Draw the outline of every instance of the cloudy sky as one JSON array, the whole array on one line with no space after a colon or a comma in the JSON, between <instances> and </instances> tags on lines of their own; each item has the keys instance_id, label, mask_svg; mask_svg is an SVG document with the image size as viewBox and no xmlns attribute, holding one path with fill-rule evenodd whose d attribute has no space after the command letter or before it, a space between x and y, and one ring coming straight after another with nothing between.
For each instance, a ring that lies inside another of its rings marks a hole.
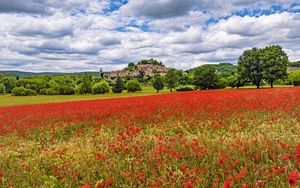
<instances>
[{"instance_id":1,"label":"cloudy sky","mask_svg":"<svg viewBox=\"0 0 300 188\"><path fill-rule=\"evenodd\" d=\"M63 72L96 71L101 67L105 71L116 70L124 67L130 62L136 62L142 59L153 58L163 62L166 66L182 69L187 69L204 64L225 62L236 63L239 55L246 49L254 47L263 47L270 44L280 44L289 56L290 61L300 60L300 0L267 0L263 1L255 0L0 0L0 70L16 70L38 72L48 71Z\"/></svg>"}]
</instances>

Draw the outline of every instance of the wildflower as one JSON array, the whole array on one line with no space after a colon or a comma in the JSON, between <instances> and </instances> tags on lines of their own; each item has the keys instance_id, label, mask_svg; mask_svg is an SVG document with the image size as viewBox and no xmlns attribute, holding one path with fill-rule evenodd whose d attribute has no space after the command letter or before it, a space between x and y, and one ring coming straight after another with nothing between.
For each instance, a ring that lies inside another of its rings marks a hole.
<instances>
[{"instance_id":1,"label":"wildflower","mask_svg":"<svg viewBox=\"0 0 300 188\"><path fill-rule=\"evenodd\" d=\"M294 171L290 173L288 179L288 183L289 181L290 186L294 187L297 186L298 181L297 183L297 181L300 177L300 173L298 172L296 172Z\"/></svg>"},{"instance_id":2,"label":"wildflower","mask_svg":"<svg viewBox=\"0 0 300 188\"><path fill-rule=\"evenodd\" d=\"M233 182L231 180L227 179L227 181L226 179L223 185L223 188L229 188L233 186Z\"/></svg>"},{"instance_id":3,"label":"wildflower","mask_svg":"<svg viewBox=\"0 0 300 188\"><path fill-rule=\"evenodd\" d=\"M225 160L222 158L220 158L218 162L221 166L222 165L225 163Z\"/></svg>"},{"instance_id":4,"label":"wildflower","mask_svg":"<svg viewBox=\"0 0 300 188\"><path fill-rule=\"evenodd\" d=\"M139 180L144 179L144 174L142 173L138 173L137 175L138 179L141 179Z\"/></svg>"}]
</instances>

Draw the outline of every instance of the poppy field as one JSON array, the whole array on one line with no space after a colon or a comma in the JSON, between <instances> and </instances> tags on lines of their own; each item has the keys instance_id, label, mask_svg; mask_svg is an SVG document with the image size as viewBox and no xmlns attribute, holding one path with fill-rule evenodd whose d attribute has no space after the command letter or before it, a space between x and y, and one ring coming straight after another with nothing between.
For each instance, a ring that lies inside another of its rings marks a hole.
<instances>
[{"instance_id":1,"label":"poppy field","mask_svg":"<svg viewBox=\"0 0 300 188\"><path fill-rule=\"evenodd\" d=\"M83 101L4 107L0 107L0 187L245 187L298 187L300 183L300 87L291 88L199 91L133 97Z\"/></svg>"}]
</instances>

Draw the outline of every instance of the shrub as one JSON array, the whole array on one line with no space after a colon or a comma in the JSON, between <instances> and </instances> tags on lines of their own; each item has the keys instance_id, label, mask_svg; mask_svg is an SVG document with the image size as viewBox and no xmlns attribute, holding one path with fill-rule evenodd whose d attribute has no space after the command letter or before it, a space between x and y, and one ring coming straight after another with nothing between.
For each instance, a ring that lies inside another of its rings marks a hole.
<instances>
[{"instance_id":1,"label":"shrub","mask_svg":"<svg viewBox=\"0 0 300 188\"><path fill-rule=\"evenodd\" d=\"M12 95L15 96L26 96L26 91L27 89L22 86L20 87L15 87L12 91Z\"/></svg>"},{"instance_id":2,"label":"shrub","mask_svg":"<svg viewBox=\"0 0 300 188\"><path fill-rule=\"evenodd\" d=\"M176 91L193 91L194 89L190 87L184 87L176 89Z\"/></svg>"},{"instance_id":3,"label":"shrub","mask_svg":"<svg viewBox=\"0 0 300 188\"><path fill-rule=\"evenodd\" d=\"M15 96L32 96L37 95L37 92L31 89L27 89L21 86L22 87L15 87L12 91L12 95Z\"/></svg>"},{"instance_id":4,"label":"shrub","mask_svg":"<svg viewBox=\"0 0 300 188\"><path fill-rule=\"evenodd\" d=\"M73 85L69 84L61 86L60 86L59 90L59 94L64 95L71 95L75 94L75 87Z\"/></svg>"},{"instance_id":5,"label":"shrub","mask_svg":"<svg viewBox=\"0 0 300 188\"><path fill-rule=\"evenodd\" d=\"M157 75L159 76L155 76L153 80L153 84L152 82L154 88L156 89L156 90L158 94L159 90L163 90L164 88L164 84L161 76Z\"/></svg>"},{"instance_id":6,"label":"shrub","mask_svg":"<svg viewBox=\"0 0 300 188\"><path fill-rule=\"evenodd\" d=\"M47 90L46 88L45 94L48 95L56 95L56 90L53 88L48 88Z\"/></svg>"},{"instance_id":7,"label":"shrub","mask_svg":"<svg viewBox=\"0 0 300 188\"><path fill-rule=\"evenodd\" d=\"M92 90L93 94L102 94L109 93L110 91L110 87L108 83L109 82L103 81L96 83L93 85Z\"/></svg>"},{"instance_id":8,"label":"shrub","mask_svg":"<svg viewBox=\"0 0 300 188\"><path fill-rule=\"evenodd\" d=\"M11 93L14 88L16 87L17 81L14 77L6 76L8 77L4 77L0 80L0 84L1 83L5 85L6 91L7 93Z\"/></svg>"},{"instance_id":9,"label":"shrub","mask_svg":"<svg viewBox=\"0 0 300 188\"><path fill-rule=\"evenodd\" d=\"M138 81L136 80L130 80L127 84L127 92L133 92L142 91L142 89Z\"/></svg>"},{"instance_id":10,"label":"shrub","mask_svg":"<svg viewBox=\"0 0 300 188\"><path fill-rule=\"evenodd\" d=\"M78 94L83 94L92 93L92 91L91 84L88 82L83 82L81 83L77 86L76 91Z\"/></svg>"},{"instance_id":11,"label":"shrub","mask_svg":"<svg viewBox=\"0 0 300 188\"><path fill-rule=\"evenodd\" d=\"M116 83L114 85L112 89L113 93L121 93L122 92L124 88L123 89L124 85L122 79L119 77L117 77Z\"/></svg>"},{"instance_id":12,"label":"shrub","mask_svg":"<svg viewBox=\"0 0 300 188\"><path fill-rule=\"evenodd\" d=\"M36 91L31 89L27 89L26 92L26 96L36 96L37 94L37 92Z\"/></svg>"},{"instance_id":13,"label":"shrub","mask_svg":"<svg viewBox=\"0 0 300 188\"><path fill-rule=\"evenodd\" d=\"M289 80L293 83L294 86L299 86L300 84L300 69L296 70L295 70L291 72L290 72L289 76Z\"/></svg>"},{"instance_id":14,"label":"shrub","mask_svg":"<svg viewBox=\"0 0 300 188\"><path fill-rule=\"evenodd\" d=\"M4 84L0 83L0 94L5 94L6 92L6 88Z\"/></svg>"}]
</instances>

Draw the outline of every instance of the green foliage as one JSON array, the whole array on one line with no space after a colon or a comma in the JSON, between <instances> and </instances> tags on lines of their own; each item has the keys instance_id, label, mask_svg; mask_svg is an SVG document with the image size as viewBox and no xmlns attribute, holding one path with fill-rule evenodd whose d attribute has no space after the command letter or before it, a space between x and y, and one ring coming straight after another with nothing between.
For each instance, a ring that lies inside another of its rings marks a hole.
<instances>
[{"instance_id":1,"label":"green foliage","mask_svg":"<svg viewBox=\"0 0 300 188\"><path fill-rule=\"evenodd\" d=\"M139 82L144 82L145 80L144 81L145 72L143 70L139 70L139 74L138 74L137 78Z\"/></svg>"},{"instance_id":2,"label":"green foliage","mask_svg":"<svg viewBox=\"0 0 300 188\"><path fill-rule=\"evenodd\" d=\"M218 79L218 82L216 86L216 89L221 89L226 87L227 85L227 80L224 78L222 77Z\"/></svg>"},{"instance_id":3,"label":"green foliage","mask_svg":"<svg viewBox=\"0 0 300 188\"><path fill-rule=\"evenodd\" d=\"M133 92L142 91L142 89L140 83L136 80L130 80L129 82L128 80L127 87L127 92Z\"/></svg>"},{"instance_id":4,"label":"green foliage","mask_svg":"<svg viewBox=\"0 0 300 188\"><path fill-rule=\"evenodd\" d=\"M289 65L291 67L300 67L300 61L296 61L298 62L290 62Z\"/></svg>"},{"instance_id":5,"label":"green foliage","mask_svg":"<svg viewBox=\"0 0 300 188\"><path fill-rule=\"evenodd\" d=\"M238 75L233 75L227 78L227 85L231 87L232 88L236 87L237 89L242 86L244 85L244 84L241 79L238 78Z\"/></svg>"},{"instance_id":6,"label":"green foliage","mask_svg":"<svg viewBox=\"0 0 300 188\"><path fill-rule=\"evenodd\" d=\"M96 83L92 86L92 90L93 94L102 94L109 93L110 91L110 87L108 83L109 82L107 82L103 80L103 81L98 82L100 83Z\"/></svg>"},{"instance_id":7,"label":"green foliage","mask_svg":"<svg viewBox=\"0 0 300 188\"><path fill-rule=\"evenodd\" d=\"M122 93L122 92L124 88L124 84L121 78L119 77L117 77L116 82L113 87L112 89L113 93Z\"/></svg>"},{"instance_id":8,"label":"green foliage","mask_svg":"<svg viewBox=\"0 0 300 188\"><path fill-rule=\"evenodd\" d=\"M296 70L295 70L289 73L288 78L291 83L295 85L293 86L299 86L300 84L300 69Z\"/></svg>"},{"instance_id":9,"label":"green foliage","mask_svg":"<svg viewBox=\"0 0 300 188\"><path fill-rule=\"evenodd\" d=\"M194 83L193 82L193 80L192 75L186 74L187 75L182 75L179 79L179 84L182 85L186 85Z\"/></svg>"},{"instance_id":10,"label":"green foliage","mask_svg":"<svg viewBox=\"0 0 300 188\"><path fill-rule=\"evenodd\" d=\"M92 77L87 75L84 75L84 76L80 78L77 82L78 84L76 89L78 94L84 94L84 95L88 93L92 93L92 89L91 85L92 81Z\"/></svg>"},{"instance_id":11,"label":"green foliage","mask_svg":"<svg viewBox=\"0 0 300 188\"><path fill-rule=\"evenodd\" d=\"M172 93L172 89L173 89L178 85L179 77L179 72L175 69L169 69L166 75L165 76L165 82L168 88Z\"/></svg>"},{"instance_id":12,"label":"green foliage","mask_svg":"<svg viewBox=\"0 0 300 188\"><path fill-rule=\"evenodd\" d=\"M238 74L240 75L240 79L247 81L251 81L258 88L259 88L263 80L269 81L272 88L274 82L279 79L284 79L287 75L288 57L286 53L282 49L279 45L271 45L261 49L255 48L243 52L242 56L239 57L238 64Z\"/></svg>"},{"instance_id":13,"label":"green foliage","mask_svg":"<svg viewBox=\"0 0 300 188\"><path fill-rule=\"evenodd\" d=\"M220 76L224 78L226 78L233 75L237 72L237 66L234 65L230 63L221 63L217 65L214 65L216 70L216 73Z\"/></svg>"},{"instance_id":14,"label":"green foliage","mask_svg":"<svg viewBox=\"0 0 300 188\"><path fill-rule=\"evenodd\" d=\"M194 83L198 89L214 89L222 87L223 86L219 86L219 77L216 73L215 67L212 65L204 65L194 69Z\"/></svg>"},{"instance_id":15,"label":"green foliage","mask_svg":"<svg viewBox=\"0 0 300 188\"><path fill-rule=\"evenodd\" d=\"M63 95L71 95L75 94L75 89L74 85L70 84L66 84L68 85L60 85L58 92L58 94Z\"/></svg>"},{"instance_id":16,"label":"green foliage","mask_svg":"<svg viewBox=\"0 0 300 188\"><path fill-rule=\"evenodd\" d=\"M238 62L238 75L239 73L241 79L245 80L250 81L257 86L258 89L263 79L263 66L260 60L260 56L261 50L257 48L253 48L250 50L245 50L242 55L242 56L239 57Z\"/></svg>"},{"instance_id":17,"label":"green foliage","mask_svg":"<svg viewBox=\"0 0 300 188\"><path fill-rule=\"evenodd\" d=\"M127 67L124 69L130 71L136 69L137 67L134 63L130 62L132 63L129 63Z\"/></svg>"},{"instance_id":18,"label":"green foliage","mask_svg":"<svg viewBox=\"0 0 300 188\"><path fill-rule=\"evenodd\" d=\"M57 93L55 89L53 88L48 88L47 90L46 88L45 94L48 95L56 95Z\"/></svg>"},{"instance_id":19,"label":"green foliage","mask_svg":"<svg viewBox=\"0 0 300 188\"><path fill-rule=\"evenodd\" d=\"M37 92L31 89L27 89L21 86L22 87L15 87L12 91L12 95L15 96L32 96L37 95Z\"/></svg>"},{"instance_id":20,"label":"green foliage","mask_svg":"<svg viewBox=\"0 0 300 188\"><path fill-rule=\"evenodd\" d=\"M159 65L163 65L163 63L158 61L151 58L152 59L146 60L142 60L137 63L139 64L146 64Z\"/></svg>"},{"instance_id":21,"label":"green foliage","mask_svg":"<svg viewBox=\"0 0 300 188\"><path fill-rule=\"evenodd\" d=\"M155 90L156 88L157 93L161 90L165 89L164 88L164 85L162 77L160 75L156 75L153 79L153 83L152 84L154 88Z\"/></svg>"},{"instance_id":22,"label":"green foliage","mask_svg":"<svg viewBox=\"0 0 300 188\"><path fill-rule=\"evenodd\" d=\"M285 53L279 45L271 45L261 49L260 58L263 68L263 73L264 79L268 81L273 88L273 82L279 79L283 79L287 77L287 69L289 62L287 54Z\"/></svg>"},{"instance_id":23,"label":"green foliage","mask_svg":"<svg viewBox=\"0 0 300 188\"><path fill-rule=\"evenodd\" d=\"M0 94L5 94L6 92L6 88L4 84L2 83L0 83Z\"/></svg>"},{"instance_id":24,"label":"green foliage","mask_svg":"<svg viewBox=\"0 0 300 188\"><path fill-rule=\"evenodd\" d=\"M195 90L191 87L183 87L176 89L176 91L191 91Z\"/></svg>"},{"instance_id":25,"label":"green foliage","mask_svg":"<svg viewBox=\"0 0 300 188\"><path fill-rule=\"evenodd\" d=\"M6 89L7 94L8 93L11 93L14 88L15 88L17 84L17 79L16 81L15 77L7 76L5 77L3 77L0 81L0 83L4 84Z\"/></svg>"}]
</instances>

